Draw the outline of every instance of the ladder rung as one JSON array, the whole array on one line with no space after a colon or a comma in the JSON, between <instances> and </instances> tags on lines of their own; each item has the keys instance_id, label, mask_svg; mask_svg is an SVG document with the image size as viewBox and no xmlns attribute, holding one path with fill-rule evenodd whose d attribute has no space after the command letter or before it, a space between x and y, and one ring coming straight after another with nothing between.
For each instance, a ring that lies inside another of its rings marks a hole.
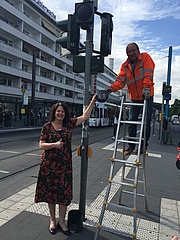
<instances>
[{"instance_id":1,"label":"ladder rung","mask_svg":"<svg viewBox=\"0 0 180 240\"><path fill-rule=\"evenodd\" d=\"M123 185L126 186L133 187L133 184L123 182L119 181L111 180L111 184L112 183Z\"/></svg>"},{"instance_id":2,"label":"ladder rung","mask_svg":"<svg viewBox=\"0 0 180 240\"><path fill-rule=\"evenodd\" d=\"M123 193L125 193L129 194L134 195L134 192L131 192L126 190L122 190ZM137 196L144 197L146 195L138 193L137 192Z\"/></svg>"},{"instance_id":3,"label":"ladder rung","mask_svg":"<svg viewBox=\"0 0 180 240\"><path fill-rule=\"evenodd\" d=\"M115 208L123 209L127 210L132 211L132 207L128 207L123 205L111 203L110 204L108 201L107 206L117 207Z\"/></svg>"},{"instance_id":4,"label":"ladder rung","mask_svg":"<svg viewBox=\"0 0 180 240\"><path fill-rule=\"evenodd\" d=\"M125 236L129 238L132 238L132 233L127 232L123 231L108 227L104 225L102 225L101 224L100 229L113 233Z\"/></svg>"},{"instance_id":5,"label":"ladder rung","mask_svg":"<svg viewBox=\"0 0 180 240\"><path fill-rule=\"evenodd\" d=\"M127 136L127 139L132 139L139 140L139 137L131 137ZM144 140L144 138L141 139ZM123 138L122 137L122 139L123 139Z\"/></svg>"},{"instance_id":6,"label":"ladder rung","mask_svg":"<svg viewBox=\"0 0 180 240\"><path fill-rule=\"evenodd\" d=\"M128 162L127 160L121 159L113 159L114 162L124 163L128 166L134 167L133 166L137 163L135 162ZM136 154L136 156L137 156L137 155Z\"/></svg>"},{"instance_id":7,"label":"ladder rung","mask_svg":"<svg viewBox=\"0 0 180 240\"><path fill-rule=\"evenodd\" d=\"M125 180L129 181L133 181L134 183L134 179L129 178L125 178ZM138 183L145 183L141 180L138 180Z\"/></svg>"},{"instance_id":8,"label":"ladder rung","mask_svg":"<svg viewBox=\"0 0 180 240\"><path fill-rule=\"evenodd\" d=\"M136 103L128 102L124 102L123 105L127 105L130 106L128 105L134 106L132 105L139 106L144 106L144 103Z\"/></svg>"},{"instance_id":9,"label":"ladder rung","mask_svg":"<svg viewBox=\"0 0 180 240\"><path fill-rule=\"evenodd\" d=\"M143 123L140 121L131 121L125 120L127 121L122 120L121 122L120 120L120 123L131 124L137 124L141 125Z\"/></svg>"},{"instance_id":10,"label":"ladder rung","mask_svg":"<svg viewBox=\"0 0 180 240\"><path fill-rule=\"evenodd\" d=\"M127 143L140 144L139 142L126 140L120 140L122 139L118 140L118 142Z\"/></svg>"}]
</instances>

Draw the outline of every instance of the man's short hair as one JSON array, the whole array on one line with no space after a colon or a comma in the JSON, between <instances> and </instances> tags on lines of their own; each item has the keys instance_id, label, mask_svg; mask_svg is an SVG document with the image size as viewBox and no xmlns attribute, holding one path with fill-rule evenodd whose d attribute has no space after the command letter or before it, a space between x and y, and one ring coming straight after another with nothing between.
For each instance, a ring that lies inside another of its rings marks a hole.
<instances>
[{"instance_id":1,"label":"man's short hair","mask_svg":"<svg viewBox=\"0 0 180 240\"><path fill-rule=\"evenodd\" d=\"M126 48L126 52L127 54L128 47L130 44L134 44L136 47L138 51L140 51L139 48L138 44L134 42L130 43L129 43Z\"/></svg>"}]
</instances>

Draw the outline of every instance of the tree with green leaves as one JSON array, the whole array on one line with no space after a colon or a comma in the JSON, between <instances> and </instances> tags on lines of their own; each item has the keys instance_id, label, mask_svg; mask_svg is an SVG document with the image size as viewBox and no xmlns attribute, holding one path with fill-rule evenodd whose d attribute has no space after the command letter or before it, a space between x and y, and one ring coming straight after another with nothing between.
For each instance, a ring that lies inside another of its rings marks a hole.
<instances>
[{"instance_id":1,"label":"tree with green leaves","mask_svg":"<svg viewBox=\"0 0 180 240\"><path fill-rule=\"evenodd\" d=\"M179 115L180 117L180 100L176 99L175 100L173 104L172 104L169 110L169 114L170 116L175 115Z\"/></svg>"}]
</instances>

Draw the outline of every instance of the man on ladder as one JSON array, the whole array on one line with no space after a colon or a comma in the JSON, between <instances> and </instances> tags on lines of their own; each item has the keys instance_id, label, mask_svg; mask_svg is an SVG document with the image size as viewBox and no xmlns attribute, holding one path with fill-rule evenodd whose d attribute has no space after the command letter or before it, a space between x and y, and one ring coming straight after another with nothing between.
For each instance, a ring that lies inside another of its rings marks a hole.
<instances>
[{"instance_id":1,"label":"man on ladder","mask_svg":"<svg viewBox=\"0 0 180 240\"><path fill-rule=\"evenodd\" d=\"M120 71L116 78L116 81L105 90L109 93L114 92L123 88L127 85L130 98L131 102L136 103L143 103L143 99L147 99L147 114L146 135L146 141L145 145L146 149L143 149L143 144L141 144L141 154L147 150L148 142L150 135L150 127L152 111L153 106L154 86L153 78L155 65L152 59L148 53L144 52L140 54L139 46L135 43L129 43L126 48L126 53L128 57L126 61L121 65ZM129 117L129 121L137 121L141 108L142 107L132 105L130 108ZM132 124L128 128L128 132L130 138L136 137L137 125ZM133 152L135 148L135 144L129 143L128 148L124 151L124 155L129 155ZM135 150L136 155L138 150Z\"/></svg>"}]
</instances>

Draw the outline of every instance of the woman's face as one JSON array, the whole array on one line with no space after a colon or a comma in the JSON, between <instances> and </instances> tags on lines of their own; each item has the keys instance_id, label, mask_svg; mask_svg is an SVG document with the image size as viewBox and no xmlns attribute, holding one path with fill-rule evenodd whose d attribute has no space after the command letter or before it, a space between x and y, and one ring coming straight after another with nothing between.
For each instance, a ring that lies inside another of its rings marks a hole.
<instances>
[{"instance_id":1,"label":"woman's face","mask_svg":"<svg viewBox=\"0 0 180 240\"><path fill-rule=\"evenodd\" d=\"M63 107L62 106L58 106L58 108L56 110L55 115L55 119L60 121L61 120L62 121L65 117L65 111Z\"/></svg>"}]
</instances>

